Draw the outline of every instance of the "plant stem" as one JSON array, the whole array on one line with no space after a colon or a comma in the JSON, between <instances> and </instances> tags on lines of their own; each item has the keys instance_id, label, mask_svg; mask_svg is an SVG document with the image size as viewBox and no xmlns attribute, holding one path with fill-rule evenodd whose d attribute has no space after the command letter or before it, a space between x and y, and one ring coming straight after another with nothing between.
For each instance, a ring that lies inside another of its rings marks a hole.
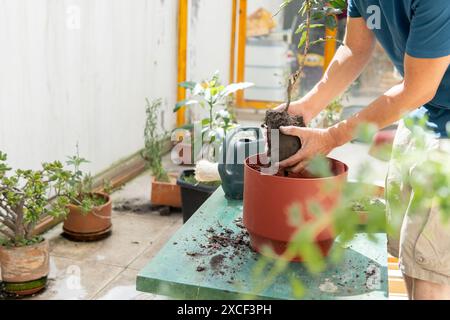
<instances>
[{"instance_id":1,"label":"plant stem","mask_svg":"<svg viewBox=\"0 0 450 320\"><path fill-rule=\"evenodd\" d=\"M23 239L25 235L25 231L23 223L24 221L24 202L22 199L19 204L17 206L14 211L17 213L17 217L15 223L15 239L18 240Z\"/></svg>"},{"instance_id":2,"label":"plant stem","mask_svg":"<svg viewBox=\"0 0 450 320\"><path fill-rule=\"evenodd\" d=\"M213 129L213 109L214 105L210 102L209 103L209 111L210 121L209 125L211 130Z\"/></svg>"},{"instance_id":3,"label":"plant stem","mask_svg":"<svg viewBox=\"0 0 450 320\"><path fill-rule=\"evenodd\" d=\"M0 216L0 224L2 224L6 227L12 231L16 230L15 229L15 226L12 220L8 219L4 217Z\"/></svg>"},{"instance_id":4,"label":"plant stem","mask_svg":"<svg viewBox=\"0 0 450 320\"><path fill-rule=\"evenodd\" d=\"M289 78L288 84L288 88L287 92L288 98L287 105L285 111L288 112L291 102L292 96L292 92L298 81L299 85L301 83L301 79L305 65L306 59L310 49L310 35L311 27L312 5L312 0L305 0L306 12L306 25L305 27L306 37L302 59L299 66L298 70Z\"/></svg>"}]
</instances>

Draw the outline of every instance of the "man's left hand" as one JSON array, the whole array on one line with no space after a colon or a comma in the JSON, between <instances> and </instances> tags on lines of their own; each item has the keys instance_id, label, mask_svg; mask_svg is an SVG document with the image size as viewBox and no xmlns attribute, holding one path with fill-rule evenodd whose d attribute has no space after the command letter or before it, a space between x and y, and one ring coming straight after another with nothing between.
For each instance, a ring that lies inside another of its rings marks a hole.
<instances>
[{"instance_id":1,"label":"man's left hand","mask_svg":"<svg viewBox=\"0 0 450 320\"><path fill-rule=\"evenodd\" d=\"M319 155L327 156L332 150L338 146L338 145L328 129L318 129L304 128L291 126L289 127L281 127L280 129L283 134L300 137L302 147L294 156L279 163L279 166L283 168L289 168L290 172L299 173L305 170L308 164L308 161Z\"/></svg>"}]
</instances>

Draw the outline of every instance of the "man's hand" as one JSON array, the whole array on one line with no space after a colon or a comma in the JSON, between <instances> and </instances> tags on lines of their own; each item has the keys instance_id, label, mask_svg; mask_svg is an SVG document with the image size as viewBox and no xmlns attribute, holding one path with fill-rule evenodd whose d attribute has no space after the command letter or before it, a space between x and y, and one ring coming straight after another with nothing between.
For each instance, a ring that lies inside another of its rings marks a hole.
<instances>
[{"instance_id":1,"label":"man's hand","mask_svg":"<svg viewBox=\"0 0 450 320\"><path fill-rule=\"evenodd\" d=\"M304 121L306 125L309 124L314 117L315 115L311 112L311 108L308 107L306 103L303 103L301 100L296 102L292 102L289 108L288 113L292 116L302 116ZM274 109L280 112L284 111L286 108L286 103L283 103Z\"/></svg>"},{"instance_id":2,"label":"man's hand","mask_svg":"<svg viewBox=\"0 0 450 320\"><path fill-rule=\"evenodd\" d=\"M285 134L299 137L303 147L292 157L279 163L279 166L283 168L290 168L290 172L299 173L306 169L309 160L318 155L328 155L332 150L338 146L335 140L328 129L314 129L295 127L280 127L281 132Z\"/></svg>"}]
</instances>

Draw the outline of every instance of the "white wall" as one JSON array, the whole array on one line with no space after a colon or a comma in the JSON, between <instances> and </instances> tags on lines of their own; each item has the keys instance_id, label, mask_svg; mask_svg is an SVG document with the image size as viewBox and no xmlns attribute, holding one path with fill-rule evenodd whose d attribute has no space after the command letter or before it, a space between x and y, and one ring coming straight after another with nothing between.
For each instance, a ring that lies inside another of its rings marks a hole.
<instances>
[{"instance_id":1,"label":"white wall","mask_svg":"<svg viewBox=\"0 0 450 320\"><path fill-rule=\"evenodd\" d=\"M217 69L221 75L221 79L224 84L228 84L230 75L229 71L230 61L231 32L232 20L232 0L189 0L189 14L188 23L189 25L188 38L187 80L198 81L209 79ZM198 119L207 115L207 110L195 109L194 115L194 119Z\"/></svg>"},{"instance_id":2,"label":"white wall","mask_svg":"<svg viewBox=\"0 0 450 320\"><path fill-rule=\"evenodd\" d=\"M62 160L75 152L75 144L79 142L81 154L92 161L86 168L95 174L139 150L143 144L143 129L145 113L144 97L163 98L165 103L163 119L166 130L175 127L175 115L171 112L176 101L177 69L177 20L178 0L0 0L0 150L7 152L13 167L37 168L42 161ZM189 12L188 79L201 80L211 75L216 70L221 70L223 82L229 82L230 39L232 0L189 0Z\"/></svg>"},{"instance_id":3,"label":"white wall","mask_svg":"<svg viewBox=\"0 0 450 320\"><path fill-rule=\"evenodd\" d=\"M197 81L211 77L216 70L220 70L222 81L228 83L229 79L230 48L231 40L232 0L189 0L189 17L188 21L189 25L188 40L188 63L187 78Z\"/></svg>"},{"instance_id":4,"label":"white wall","mask_svg":"<svg viewBox=\"0 0 450 320\"><path fill-rule=\"evenodd\" d=\"M64 160L66 155L72 154L78 140L82 155L93 162L88 169L95 173L105 169L115 162L138 151L143 145L144 98L163 97L166 104L164 118L166 128L174 127L175 119L172 110L176 97L177 0L1 0L0 5L0 149L8 153L10 162L14 167L35 168L43 161ZM81 13L78 24L77 12Z\"/></svg>"}]
</instances>

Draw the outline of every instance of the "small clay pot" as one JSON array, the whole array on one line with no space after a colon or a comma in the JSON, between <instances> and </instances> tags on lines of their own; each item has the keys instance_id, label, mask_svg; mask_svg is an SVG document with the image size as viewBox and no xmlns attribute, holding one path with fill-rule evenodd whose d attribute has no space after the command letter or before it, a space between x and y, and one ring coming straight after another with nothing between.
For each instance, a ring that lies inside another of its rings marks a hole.
<instances>
[{"instance_id":1,"label":"small clay pot","mask_svg":"<svg viewBox=\"0 0 450 320\"><path fill-rule=\"evenodd\" d=\"M289 209L297 204L301 210L302 220L305 224L316 221L316 217L310 210L310 204L315 203L321 205L322 214L331 214L339 203L342 191L347 178L348 167L343 163L329 158L332 177L317 178L306 174L302 176L291 174L286 177L282 171L275 175L265 175L260 172L260 163L266 163L266 155L258 155L247 159L245 164L244 203L244 224L250 235L251 247L258 252L264 253L263 247L268 246L278 255L282 255L286 250L290 241L296 232L300 230L302 226L294 226L290 224ZM335 236L331 224L316 236L316 242L321 249L323 256L327 255L334 241ZM292 261L302 261L302 257L298 256Z\"/></svg>"},{"instance_id":2,"label":"small clay pot","mask_svg":"<svg viewBox=\"0 0 450 320\"><path fill-rule=\"evenodd\" d=\"M4 290L9 293L21 296L26 296L34 294L45 288L49 271L49 244L47 240L33 245L20 247L12 247L0 246L0 260L2 280L4 283Z\"/></svg>"},{"instance_id":3,"label":"small clay pot","mask_svg":"<svg viewBox=\"0 0 450 320\"><path fill-rule=\"evenodd\" d=\"M177 185L177 177L170 175L170 182L165 182L157 181L154 177L152 178L151 197L151 204L155 206L168 206L176 208L181 208L182 204L181 203L181 191L180 186Z\"/></svg>"},{"instance_id":4,"label":"small clay pot","mask_svg":"<svg viewBox=\"0 0 450 320\"><path fill-rule=\"evenodd\" d=\"M371 191L372 195L376 198L384 198L385 194L385 188L381 186L373 185L363 185L359 187L361 187L366 188ZM369 212L364 210L358 210L354 213L358 215L359 223L361 225L367 225L367 224L369 220Z\"/></svg>"},{"instance_id":5,"label":"small clay pot","mask_svg":"<svg viewBox=\"0 0 450 320\"><path fill-rule=\"evenodd\" d=\"M91 212L85 213L81 207L72 204L68 205L69 213L63 225L63 235L70 240L79 241L94 241L102 239L110 235L112 226L111 218L112 208L112 201L109 195L102 193L96 193L94 194L105 198L106 202L104 205L94 208Z\"/></svg>"}]
</instances>

